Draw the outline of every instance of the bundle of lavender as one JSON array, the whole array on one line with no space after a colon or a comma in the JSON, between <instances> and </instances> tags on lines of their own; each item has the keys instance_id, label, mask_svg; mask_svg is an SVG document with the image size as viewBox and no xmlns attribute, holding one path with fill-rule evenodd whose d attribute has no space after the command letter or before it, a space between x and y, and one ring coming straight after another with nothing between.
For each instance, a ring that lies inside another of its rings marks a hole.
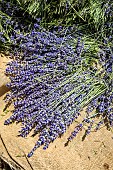
<instances>
[{"instance_id":1,"label":"bundle of lavender","mask_svg":"<svg viewBox=\"0 0 113 170\"><path fill-rule=\"evenodd\" d=\"M6 74L11 76L10 77L11 82L7 86L11 88L11 93L7 95L6 102L13 102L15 109L11 117L5 121L5 126L15 121L18 122L22 122L23 126L19 133L22 137L26 137L33 128L34 130L34 134L40 133L39 138L31 152L28 155L28 157L32 156L33 152L42 145L44 145L44 150L48 147L50 143L54 141L56 138L64 133L69 125L80 115L80 110L91 100L95 93L98 94L102 91L106 89L106 84L99 80L99 75L96 69L91 70L85 69L85 65L82 53L84 53L84 47L82 42L78 39L75 47L72 46L72 37L68 36L64 37L58 37L54 34L50 32L44 31L39 31L39 27L36 23L34 28L30 34L25 35L19 34L16 39L13 37L12 41L18 41L18 53L15 52L15 60L10 63L6 70Z\"/></svg>"},{"instance_id":2,"label":"bundle of lavender","mask_svg":"<svg viewBox=\"0 0 113 170\"><path fill-rule=\"evenodd\" d=\"M7 30L7 26L11 28L9 32L6 32L8 36L6 36L5 31L1 32L1 42L5 42L9 39L10 47L13 52L12 57L13 61L9 63L6 70L6 74L10 77L11 82L6 85L11 88L11 92L6 95L6 103L14 103L14 111L10 118L3 123L7 125L13 122L22 122L22 127L19 132L20 136L25 137L29 134L32 129L34 129L34 135L39 133L39 138L34 147L28 155L28 157L31 157L37 148L43 145L43 149L48 148L49 144L55 140L58 137L64 134L69 125L80 116L80 112L86 105L86 116L75 128L74 132L69 136L68 141L72 140L83 127L87 124L86 135L90 133L91 129L95 128L97 131L102 124L107 124L107 126L111 127L113 123L113 51L111 40L110 38L110 43L104 44L99 47L98 53L96 53L93 59L88 54L81 39L77 35L71 36L66 33L69 31L67 27L60 35L57 31L48 31L40 27L40 22L37 18L29 31L24 23L13 17L12 17L19 9L14 8L9 19L1 13L2 18L6 19L6 23L2 25L4 30ZM96 116L101 118L95 123ZM95 110L95 114L91 113ZM10 3L6 4L10 6ZM91 64L87 63L91 61ZM99 64L98 68L96 64Z\"/></svg>"}]
</instances>

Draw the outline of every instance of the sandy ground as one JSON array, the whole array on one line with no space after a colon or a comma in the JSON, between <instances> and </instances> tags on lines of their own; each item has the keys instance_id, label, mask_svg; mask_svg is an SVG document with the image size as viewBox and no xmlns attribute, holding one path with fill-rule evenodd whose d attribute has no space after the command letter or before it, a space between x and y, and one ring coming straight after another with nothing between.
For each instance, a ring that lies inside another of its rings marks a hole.
<instances>
[{"instance_id":1,"label":"sandy ground","mask_svg":"<svg viewBox=\"0 0 113 170\"><path fill-rule=\"evenodd\" d=\"M73 130L76 125L76 121L68 128L66 133L60 138L56 139L52 144L50 144L49 148L45 151L41 148L37 149L34 154L30 159L29 157L29 164L25 156L33 147L35 143L39 136L31 137L31 134L26 138L17 137L18 133L18 130L20 130L21 124L17 124L15 123L11 125L7 126L4 125L4 120L8 118L11 114L11 110L13 109L13 106L9 106L7 114L3 112L3 108L5 107L5 103L3 99L8 89L6 89L4 85L9 80L5 77L4 72L4 70L6 66L7 61L10 60L5 57L0 57L0 133L9 153L11 157L11 158L9 156L0 138L0 156L7 160L10 163L15 163L12 159L13 158L17 162L26 170L32 170L30 169L39 170L113 170L113 141L112 137L113 135L111 131L106 130L106 126L97 132L93 132L82 141L82 138L84 134L84 131L81 131L76 138L65 147L64 144L66 143L67 139ZM85 114L81 111L81 115ZM32 169L30 166L31 163Z\"/></svg>"}]
</instances>

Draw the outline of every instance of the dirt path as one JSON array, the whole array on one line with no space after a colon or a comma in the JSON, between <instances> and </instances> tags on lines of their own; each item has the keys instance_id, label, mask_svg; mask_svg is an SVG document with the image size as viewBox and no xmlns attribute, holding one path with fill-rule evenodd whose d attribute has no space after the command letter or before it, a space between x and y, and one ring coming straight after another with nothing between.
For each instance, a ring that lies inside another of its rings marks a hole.
<instances>
[{"instance_id":1,"label":"dirt path","mask_svg":"<svg viewBox=\"0 0 113 170\"><path fill-rule=\"evenodd\" d=\"M113 170L113 139L111 138L113 135L110 131L107 131L105 127L101 129L101 130L97 132L92 132L83 142L82 139L84 133L83 131L79 133L77 137L65 147L64 144L66 143L67 139L71 133L74 129L76 123L74 122L67 131L62 137L57 139L51 144L50 144L49 148L45 151L41 148L37 149L32 157L30 158L28 163L24 155L24 152L27 156L27 154L33 147L39 136L31 137L31 132L30 134L26 139L20 138L22 137L17 137L18 133L18 130L20 130L21 124L14 124L7 126L4 125L4 120L8 118L11 114L11 110L13 109L13 106L10 106L7 113L4 113L3 110L5 104L3 99L7 90L5 92L4 89L4 84L9 80L5 78L4 71L7 61L10 60L4 57L0 57L0 70L0 87L2 87L0 99L0 133L9 152L12 158L16 160L25 170L31 170L30 166L29 163L30 163L31 164L33 169L36 170ZM4 157L6 160L10 162L10 161L14 163L7 153L2 141L0 139L0 156Z\"/></svg>"}]
</instances>

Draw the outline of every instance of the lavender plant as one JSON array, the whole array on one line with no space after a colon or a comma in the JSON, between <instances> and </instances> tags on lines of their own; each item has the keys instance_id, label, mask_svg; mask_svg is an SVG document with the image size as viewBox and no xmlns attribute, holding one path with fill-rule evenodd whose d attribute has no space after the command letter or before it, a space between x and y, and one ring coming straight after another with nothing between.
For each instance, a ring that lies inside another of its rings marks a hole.
<instances>
[{"instance_id":1,"label":"lavender plant","mask_svg":"<svg viewBox=\"0 0 113 170\"><path fill-rule=\"evenodd\" d=\"M96 98L93 94L93 99L91 100L87 106L86 111L86 116L81 123L77 126L68 139L68 142L72 140L77 134L79 131L83 129L84 125L88 124L88 128L86 129L85 136L87 135L93 130L97 131L98 130L104 125L109 129L111 129L113 125L113 50L112 46L106 47L101 47L101 49L99 53L98 52L99 58L99 62L101 65L100 73L101 75L101 80L105 82L106 86L107 87L103 90L101 90L101 93L96 95ZM96 120L97 116L100 119Z\"/></svg>"},{"instance_id":2,"label":"lavender plant","mask_svg":"<svg viewBox=\"0 0 113 170\"><path fill-rule=\"evenodd\" d=\"M66 130L74 120L75 120L80 116L80 112L86 105L86 117L83 118L83 121L78 124L68 139L68 143L76 136L79 131L83 129L86 123L88 127L85 134L88 135L94 127L96 115L100 118L95 127L97 131L102 124L107 124L107 126L111 127L113 123L113 89L113 57L112 38L108 38L112 33L111 31L107 33L105 39L102 40L100 46L95 43L96 50L86 49L84 48L84 44L78 35L74 34L74 36L69 35L70 28L63 27L57 27L50 31L48 31L40 26L40 18L33 21L32 25L28 28L26 23L25 23L18 19L21 13L23 15L22 9L15 7L12 12L13 4L1 0L3 8L0 13L2 19L8 21L1 26L5 31L1 30L1 42L6 43L8 38L4 34L8 27L9 28L7 33L10 45L10 47L13 51L12 57L14 60L7 65L6 73L10 78L11 82L6 85L11 88L11 92L6 97L6 103L14 103L14 111L10 118L3 123L7 125L13 122L22 122L22 127L19 133L20 136L25 137L34 129L34 135L39 134L39 138L34 147L28 155L28 157L31 157L37 148L43 145L43 149L47 149L50 143L54 141L58 137L64 134ZM109 16L111 16L112 6L107 5L108 13L106 21L112 22L112 17L109 21ZM5 10L7 15L3 14L3 10ZM99 68L93 64L99 64ZM111 42L107 43L106 38ZM96 111L93 115L92 111ZM7 19L8 14L10 17ZM10 8L10 10L6 9Z\"/></svg>"},{"instance_id":3,"label":"lavender plant","mask_svg":"<svg viewBox=\"0 0 113 170\"><path fill-rule=\"evenodd\" d=\"M68 45L66 41L68 37L64 39L58 37L53 34L45 32L37 32L34 29L31 35L24 36L23 43L21 38L20 51L27 52L22 55L24 61L20 61L20 58L17 56L18 61L11 62L6 70L6 74L10 75L11 82L7 86L12 88L12 92L8 95L6 100L14 102L15 109L13 115L7 120L5 122L6 125L13 122L13 121L22 122L23 126L20 132L20 136L26 137L33 128L35 128L34 133L40 132L40 136L38 141L35 146L31 152L28 156L32 155L32 154L37 147L44 145L44 149L48 148L49 143L55 140L57 137L65 132L67 127L72 123L74 119L78 117L79 113L79 107L74 109L75 105L74 98L76 99L76 104L77 102L79 106L79 97L82 101L82 96L80 95L80 91L82 87L82 83L78 75L77 77L76 71L81 65L82 60L81 55L83 47L79 39L75 50ZM31 43L30 48L26 48L27 46L28 36L29 36L34 40L34 44ZM81 87L77 87L77 83L81 83ZM86 72L82 78L84 82ZM89 88L85 90L84 95L86 94ZM74 82L71 85L70 81ZM39 42L36 42L38 38ZM21 44L23 45L21 49ZM76 92L78 89L78 93Z\"/></svg>"}]
</instances>

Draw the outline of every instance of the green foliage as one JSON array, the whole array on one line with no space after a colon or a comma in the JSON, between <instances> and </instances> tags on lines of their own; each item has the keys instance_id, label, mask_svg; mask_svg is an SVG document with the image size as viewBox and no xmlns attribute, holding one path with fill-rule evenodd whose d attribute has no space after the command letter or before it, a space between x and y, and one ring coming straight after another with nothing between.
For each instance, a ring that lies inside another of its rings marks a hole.
<instances>
[{"instance_id":1,"label":"green foliage","mask_svg":"<svg viewBox=\"0 0 113 170\"><path fill-rule=\"evenodd\" d=\"M83 0L56 0L58 1L50 0L36 0L38 1L32 0L16 0L19 5L31 15L32 15L33 18L40 17L41 17L43 26L49 27L55 25L53 26L64 24L69 26L71 24L76 23L80 21L84 23L85 21L88 25L93 24L95 24L95 27L97 30L103 20L104 20L103 10L101 7L101 3L103 3L99 0L91 1L93 0L87 0L89 1Z\"/></svg>"}]
</instances>

